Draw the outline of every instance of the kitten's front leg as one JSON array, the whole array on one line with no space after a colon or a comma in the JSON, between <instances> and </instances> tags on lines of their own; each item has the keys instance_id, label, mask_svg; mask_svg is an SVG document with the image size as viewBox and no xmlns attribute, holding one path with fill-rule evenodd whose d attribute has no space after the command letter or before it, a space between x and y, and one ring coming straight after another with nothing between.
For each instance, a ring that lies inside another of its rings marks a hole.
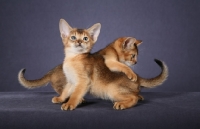
<instances>
[{"instance_id":1,"label":"kitten's front leg","mask_svg":"<svg viewBox=\"0 0 200 129\"><path fill-rule=\"evenodd\" d=\"M78 105L79 103L80 105L80 101L81 103L83 99L82 99L87 92L88 90L88 86L89 86L87 81L84 80L77 84L76 87L74 91L71 95L67 103L62 104L61 109L64 110L74 110Z\"/></svg>"},{"instance_id":2,"label":"kitten's front leg","mask_svg":"<svg viewBox=\"0 0 200 129\"><path fill-rule=\"evenodd\" d=\"M105 62L106 66L112 71L117 71L125 73L128 78L132 80L130 81L137 81L137 75L133 72L131 68L130 68L124 64L114 60L110 60L108 58Z\"/></svg>"},{"instance_id":3,"label":"kitten's front leg","mask_svg":"<svg viewBox=\"0 0 200 129\"><path fill-rule=\"evenodd\" d=\"M71 84L67 83L62 92L60 96L56 97L53 97L52 99L52 103L62 103L69 97L72 86Z\"/></svg>"},{"instance_id":4,"label":"kitten's front leg","mask_svg":"<svg viewBox=\"0 0 200 129\"><path fill-rule=\"evenodd\" d=\"M52 98L52 103L56 104L65 102L67 100L63 101L62 99L60 99L59 95L58 97L56 96ZM80 104L85 103L86 102L84 98L82 98L79 103Z\"/></svg>"}]
</instances>

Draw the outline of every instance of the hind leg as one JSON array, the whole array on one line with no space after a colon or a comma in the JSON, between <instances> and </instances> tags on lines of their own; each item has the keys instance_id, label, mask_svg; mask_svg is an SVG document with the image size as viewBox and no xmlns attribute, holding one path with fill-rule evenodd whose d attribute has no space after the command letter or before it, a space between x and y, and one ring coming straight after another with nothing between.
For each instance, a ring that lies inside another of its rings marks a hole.
<instances>
[{"instance_id":1,"label":"hind leg","mask_svg":"<svg viewBox=\"0 0 200 129\"><path fill-rule=\"evenodd\" d=\"M51 81L51 85L54 90L55 91L60 95L61 95L64 88L65 85L66 87L67 82L62 79L55 79Z\"/></svg>"},{"instance_id":2,"label":"hind leg","mask_svg":"<svg viewBox=\"0 0 200 129\"><path fill-rule=\"evenodd\" d=\"M139 99L137 95L131 94L125 94L127 95L122 94L124 95L120 94L122 95L117 95L116 100L117 100L114 104L113 108L117 110L121 110L129 108L137 104L137 103Z\"/></svg>"},{"instance_id":3,"label":"hind leg","mask_svg":"<svg viewBox=\"0 0 200 129\"><path fill-rule=\"evenodd\" d=\"M61 100L60 97L59 97L62 93L64 88L62 87L64 87L63 84L62 84L57 81L58 82L55 82L51 83L51 84L53 88L58 94L59 96L54 96L52 99L52 103L61 103L65 100Z\"/></svg>"},{"instance_id":4,"label":"hind leg","mask_svg":"<svg viewBox=\"0 0 200 129\"><path fill-rule=\"evenodd\" d=\"M59 86L61 87L57 87L56 89L54 89L60 96L62 94L63 90L63 86Z\"/></svg>"}]
</instances>

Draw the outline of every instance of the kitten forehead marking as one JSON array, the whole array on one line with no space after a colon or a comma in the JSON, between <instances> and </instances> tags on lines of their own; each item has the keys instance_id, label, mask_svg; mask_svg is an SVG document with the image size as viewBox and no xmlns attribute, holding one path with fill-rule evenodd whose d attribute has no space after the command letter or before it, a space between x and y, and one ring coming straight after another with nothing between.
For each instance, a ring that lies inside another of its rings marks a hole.
<instances>
[{"instance_id":1,"label":"kitten forehead marking","mask_svg":"<svg viewBox=\"0 0 200 129\"><path fill-rule=\"evenodd\" d=\"M84 30L85 29L78 29L76 30L79 34L83 34Z\"/></svg>"}]
</instances>

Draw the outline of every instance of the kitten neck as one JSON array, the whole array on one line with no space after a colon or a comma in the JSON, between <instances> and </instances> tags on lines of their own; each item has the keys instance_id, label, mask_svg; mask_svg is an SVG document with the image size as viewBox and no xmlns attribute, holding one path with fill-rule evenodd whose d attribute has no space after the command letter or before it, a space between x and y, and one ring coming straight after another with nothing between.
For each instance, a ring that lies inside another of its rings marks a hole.
<instances>
[{"instance_id":1,"label":"kitten neck","mask_svg":"<svg viewBox=\"0 0 200 129\"><path fill-rule=\"evenodd\" d=\"M86 51L82 52L72 51L74 50L68 49L67 48L63 51L65 51L65 56L66 60L68 58L73 58L80 55L86 55L90 53L91 52Z\"/></svg>"},{"instance_id":2,"label":"kitten neck","mask_svg":"<svg viewBox=\"0 0 200 129\"><path fill-rule=\"evenodd\" d=\"M113 48L116 52L116 54L118 61L122 61L120 60L121 58L120 57L120 53L122 53L121 50L120 45L122 44L119 42L115 43L114 41L113 46Z\"/></svg>"}]
</instances>

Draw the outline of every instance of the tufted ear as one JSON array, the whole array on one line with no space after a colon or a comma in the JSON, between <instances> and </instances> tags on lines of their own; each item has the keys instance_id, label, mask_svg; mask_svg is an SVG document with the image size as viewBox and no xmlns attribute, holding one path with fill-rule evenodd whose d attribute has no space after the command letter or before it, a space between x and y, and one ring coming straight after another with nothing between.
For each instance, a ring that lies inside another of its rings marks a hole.
<instances>
[{"instance_id":1,"label":"tufted ear","mask_svg":"<svg viewBox=\"0 0 200 129\"><path fill-rule=\"evenodd\" d=\"M72 29L72 28L64 19L60 19L59 25L60 35L61 33L61 38L63 38L68 37L70 32Z\"/></svg>"},{"instance_id":2,"label":"tufted ear","mask_svg":"<svg viewBox=\"0 0 200 129\"><path fill-rule=\"evenodd\" d=\"M135 43L138 47L142 42L142 40L137 40L137 38Z\"/></svg>"},{"instance_id":3,"label":"tufted ear","mask_svg":"<svg viewBox=\"0 0 200 129\"><path fill-rule=\"evenodd\" d=\"M130 37L126 38L126 39L123 43L122 45L123 49L129 50L134 48L136 44L138 47L142 42L142 40L138 40L134 38Z\"/></svg>"},{"instance_id":4,"label":"tufted ear","mask_svg":"<svg viewBox=\"0 0 200 129\"><path fill-rule=\"evenodd\" d=\"M94 42L96 42L98 38L100 32L101 26L101 24L99 23L94 24L93 26L88 29L87 30L92 38Z\"/></svg>"}]
</instances>

